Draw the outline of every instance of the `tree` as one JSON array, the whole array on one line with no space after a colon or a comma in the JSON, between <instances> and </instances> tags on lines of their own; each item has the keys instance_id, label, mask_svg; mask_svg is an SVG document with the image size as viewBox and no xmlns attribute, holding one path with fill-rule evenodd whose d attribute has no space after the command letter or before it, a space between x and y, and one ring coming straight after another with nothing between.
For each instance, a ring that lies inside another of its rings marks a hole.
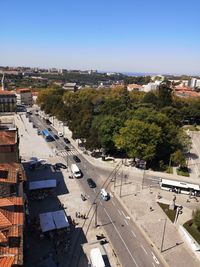
<instances>
[{"instance_id":1,"label":"tree","mask_svg":"<svg viewBox=\"0 0 200 267\"><path fill-rule=\"evenodd\" d=\"M193 221L195 225L198 229L200 232L200 209L195 209L197 210L194 210L192 214L193 220Z\"/></svg>"},{"instance_id":2,"label":"tree","mask_svg":"<svg viewBox=\"0 0 200 267\"><path fill-rule=\"evenodd\" d=\"M172 155L171 158L174 164L175 163L177 165L181 166L179 167L184 167L186 166L186 162L185 157L182 151L180 150L175 151Z\"/></svg>"},{"instance_id":3,"label":"tree","mask_svg":"<svg viewBox=\"0 0 200 267\"><path fill-rule=\"evenodd\" d=\"M152 92L149 92L145 94L143 99L142 102L145 103L149 103L156 106L158 102L158 99L156 95Z\"/></svg>"},{"instance_id":4,"label":"tree","mask_svg":"<svg viewBox=\"0 0 200 267\"><path fill-rule=\"evenodd\" d=\"M158 89L158 106L162 108L163 107L167 106L171 106L172 104L172 89L165 84L161 84Z\"/></svg>"},{"instance_id":5,"label":"tree","mask_svg":"<svg viewBox=\"0 0 200 267\"><path fill-rule=\"evenodd\" d=\"M116 134L114 138L115 144L118 149L122 149L126 151L128 156L132 158L138 158L146 160L146 161L151 160L155 157L156 153L157 146L160 140L161 136L161 130L158 126L153 123L151 124L147 123L137 120L130 120L126 121L125 126L120 129L119 134Z\"/></svg>"}]
</instances>

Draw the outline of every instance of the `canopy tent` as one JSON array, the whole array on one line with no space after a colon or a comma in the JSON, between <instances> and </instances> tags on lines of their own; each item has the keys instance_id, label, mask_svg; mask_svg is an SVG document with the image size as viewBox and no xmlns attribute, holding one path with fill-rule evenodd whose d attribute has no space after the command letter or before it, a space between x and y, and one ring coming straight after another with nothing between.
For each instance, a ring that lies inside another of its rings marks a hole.
<instances>
[{"instance_id":1,"label":"canopy tent","mask_svg":"<svg viewBox=\"0 0 200 267\"><path fill-rule=\"evenodd\" d=\"M43 181L39 181L29 182L29 190L45 189L48 188L55 188L56 186L56 180L41 180Z\"/></svg>"},{"instance_id":2,"label":"canopy tent","mask_svg":"<svg viewBox=\"0 0 200 267\"><path fill-rule=\"evenodd\" d=\"M39 215L40 219L40 224L42 231L42 232L46 232L52 230L56 229L55 228L55 226L51 212L46 212L48 213L44 213Z\"/></svg>"},{"instance_id":3,"label":"canopy tent","mask_svg":"<svg viewBox=\"0 0 200 267\"><path fill-rule=\"evenodd\" d=\"M66 215L65 214L63 210L60 210L52 213L53 219L57 229L65 228L70 226Z\"/></svg>"},{"instance_id":4,"label":"canopy tent","mask_svg":"<svg viewBox=\"0 0 200 267\"><path fill-rule=\"evenodd\" d=\"M56 229L68 228L70 225L66 215L64 211L62 210L59 211L43 213L39 215L40 219L40 225L43 233L44 232L45 232Z\"/></svg>"}]
</instances>

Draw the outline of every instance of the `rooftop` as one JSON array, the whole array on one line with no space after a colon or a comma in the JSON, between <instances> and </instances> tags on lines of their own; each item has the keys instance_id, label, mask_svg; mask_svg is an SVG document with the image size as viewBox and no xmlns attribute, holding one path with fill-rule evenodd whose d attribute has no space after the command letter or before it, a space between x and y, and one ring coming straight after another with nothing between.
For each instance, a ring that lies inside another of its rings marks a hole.
<instances>
[{"instance_id":1,"label":"rooftop","mask_svg":"<svg viewBox=\"0 0 200 267\"><path fill-rule=\"evenodd\" d=\"M31 94L31 90L28 88L23 88L21 89L16 89L16 92L19 93L25 93L30 92Z\"/></svg>"},{"instance_id":2,"label":"rooftop","mask_svg":"<svg viewBox=\"0 0 200 267\"><path fill-rule=\"evenodd\" d=\"M0 131L0 145L12 145L16 144L17 140L17 131L15 130L11 131L11 130L9 131Z\"/></svg>"},{"instance_id":3,"label":"rooftop","mask_svg":"<svg viewBox=\"0 0 200 267\"><path fill-rule=\"evenodd\" d=\"M15 185L18 181L17 181L19 178L19 181L24 181L26 180L26 177L22 167L21 164L17 163L2 163L4 164L0 164L0 182L3 183L15 183Z\"/></svg>"}]
</instances>

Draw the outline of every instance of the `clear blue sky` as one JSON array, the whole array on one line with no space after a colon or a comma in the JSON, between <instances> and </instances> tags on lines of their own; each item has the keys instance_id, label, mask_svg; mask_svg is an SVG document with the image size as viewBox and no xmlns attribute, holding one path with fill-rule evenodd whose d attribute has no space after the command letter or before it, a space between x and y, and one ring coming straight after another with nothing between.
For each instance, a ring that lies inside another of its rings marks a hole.
<instances>
[{"instance_id":1,"label":"clear blue sky","mask_svg":"<svg viewBox=\"0 0 200 267\"><path fill-rule=\"evenodd\" d=\"M72 69L93 69L113 71L146 72L200 74L200 0L194 0L187 1L181 0L98 0L0 0L0 65L17 66L15 65L46 67L54 67Z\"/></svg>"}]
</instances>

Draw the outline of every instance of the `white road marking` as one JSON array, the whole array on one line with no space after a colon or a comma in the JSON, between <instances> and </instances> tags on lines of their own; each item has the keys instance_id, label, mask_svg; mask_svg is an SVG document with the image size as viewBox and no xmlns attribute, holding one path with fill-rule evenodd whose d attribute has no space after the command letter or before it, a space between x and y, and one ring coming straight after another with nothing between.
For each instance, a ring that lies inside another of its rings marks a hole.
<instances>
[{"instance_id":1,"label":"white road marking","mask_svg":"<svg viewBox=\"0 0 200 267\"><path fill-rule=\"evenodd\" d=\"M102 202L100 202L101 207L102 206Z\"/></svg>"},{"instance_id":2,"label":"white road marking","mask_svg":"<svg viewBox=\"0 0 200 267\"><path fill-rule=\"evenodd\" d=\"M113 223L111 218L109 214L108 213L104 207L104 209L107 215L114 227L119 236L128 252L134 262L137 267L139 267L137 263L136 262L136 261L130 251L121 235L114 223Z\"/></svg>"},{"instance_id":3,"label":"white road marking","mask_svg":"<svg viewBox=\"0 0 200 267\"><path fill-rule=\"evenodd\" d=\"M155 264L152 262L153 267L155 267Z\"/></svg>"},{"instance_id":4,"label":"white road marking","mask_svg":"<svg viewBox=\"0 0 200 267\"><path fill-rule=\"evenodd\" d=\"M124 218L125 223L128 225L128 223Z\"/></svg>"},{"instance_id":5,"label":"white road marking","mask_svg":"<svg viewBox=\"0 0 200 267\"><path fill-rule=\"evenodd\" d=\"M125 218L126 218L126 216L123 211L121 211Z\"/></svg>"},{"instance_id":6,"label":"white road marking","mask_svg":"<svg viewBox=\"0 0 200 267\"><path fill-rule=\"evenodd\" d=\"M112 204L115 206L114 200L113 202L111 199Z\"/></svg>"},{"instance_id":7,"label":"white road marking","mask_svg":"<svg viewBox=\"0 0 200 267\"><path fill-rule=\"evenodd\" d=\"M93 190L96 194L96 189L94 189Z\"/></svg>"},{"instance_id":8,"label":"white road marking","mask_svg":"<svg viewBox=\"0 0 200 267\"><path fill-rule=\"evenodd\" d=\"M117 209L119 214L122 215L120 210L118 209Z\"/></svg>"},{"instance_id":9,"label":"white road marking","mask_svg":"<svg viewBox=\"0 0 200 267\"><path fill-rule=\"evenodd\" d=\"M136 236L136 235L133 231L132 229L131 233L132 233L135 238Z\"/></svg>"},{"instance_id":10,"label":"white road marking","mask_svg":"<svg viewBox=\"0 0 200 267\"><path fill-rule=\"evenodd\" d=\"M153 252L151 252L153 257L153 261L154 260L156 264L159 264L159 262L157 258L156 257Z\"/></svg>"},{"instance_id":11,"label":"white road marking","mask_svg":"<svg viewBox=\"0 0 200 267\"><path fill-rule=\"evenodd\" d=\"M144 251L147 255L147 252L143 246L142 244L141 247Z\"/></svg>"}]
</instances>

